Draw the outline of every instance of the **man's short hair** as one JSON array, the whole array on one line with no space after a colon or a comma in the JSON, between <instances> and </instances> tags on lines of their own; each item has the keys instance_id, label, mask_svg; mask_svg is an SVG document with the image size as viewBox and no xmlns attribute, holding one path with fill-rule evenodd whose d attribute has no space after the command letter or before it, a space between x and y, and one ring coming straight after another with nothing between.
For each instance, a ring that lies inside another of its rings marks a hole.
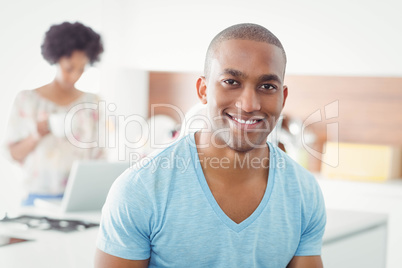
<instances>
[{"instance_id":1,"label":"man's short hair","mask_svg":"<svg viewBox=\"0 0 402 268\"><path fill-rule=\"evenodd\" d=\"M209 75L211 62L217 49L219 48L220 44L224 41L235 39L244 40L248 40L267 43L276 46L282 50L283 55L285 62L286 67L286 54L284 49L281 43L277 37L270 31L261 25L249 23L244 23L242 24L237 24L229 27L225 29L216 35L211 42L208 48L205 61L204 68L204 76L206 77Z\"/></svg>"}]
</instances>

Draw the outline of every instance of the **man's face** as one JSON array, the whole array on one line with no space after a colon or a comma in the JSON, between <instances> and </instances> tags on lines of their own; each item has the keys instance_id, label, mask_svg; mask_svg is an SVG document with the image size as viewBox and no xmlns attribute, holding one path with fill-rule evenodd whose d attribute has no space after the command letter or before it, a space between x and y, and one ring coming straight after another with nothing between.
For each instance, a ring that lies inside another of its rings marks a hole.
<instances>
[{"instance_id":1,"label":"man's face","mask_svg":"<svg viewBox=\"0 0 402 268\"><path fill-rule=\"evenodd\" d=\"M200 80L201 89L205 85L205 93L202 100L208 104L207 108L212 128L212 142L219 146L228 146L237 151L245 152L265 146L267 137L274 127L284 106L287 95L287 87L283 85L285 63L281 48L266 43L247 40L234 40L223 41L215 52L211 65L210 72L205 79ZM203 95L199 86L200 98Z\"/></svg>"}]
</instances>

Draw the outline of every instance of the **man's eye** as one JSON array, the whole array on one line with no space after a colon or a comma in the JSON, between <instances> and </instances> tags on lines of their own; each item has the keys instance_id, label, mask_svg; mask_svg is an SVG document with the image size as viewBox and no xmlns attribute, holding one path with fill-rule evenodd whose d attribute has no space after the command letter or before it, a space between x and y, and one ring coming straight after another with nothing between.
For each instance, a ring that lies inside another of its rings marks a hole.
<instances>
[{"instance_id":1,"label":"man's eye","mask_svg":"<svg viewBox=\"0 0 402 268\"><path fill-rule=\"evenodd\" d=\"M271 84L263 84L261 87L262 89L267 90L275 90L276 88L277 87Z\"/></svg>"},{"instance_id":2,"label":"man's eye","mask_svg":"<svg viewBox=\"0 0 402 268\"><path fill-rule=\"evenodd\" d=\"M223 82L230 85L238 85L238 82L232 79L228 79Z\"/></svg>"}]
</instances>

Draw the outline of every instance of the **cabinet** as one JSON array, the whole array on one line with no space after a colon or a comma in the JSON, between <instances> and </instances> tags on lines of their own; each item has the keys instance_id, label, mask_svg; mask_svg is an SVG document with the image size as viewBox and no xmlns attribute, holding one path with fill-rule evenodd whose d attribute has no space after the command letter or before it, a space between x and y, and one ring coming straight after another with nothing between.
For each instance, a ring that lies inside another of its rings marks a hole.
<instances>
[{"instance_id":1,"label":"cabinet","mask_svg":"<svg viewBox=\"0 0 402 268\"><path fill-rule=\"evenodd\" d=\"M402 267L402 254L400 254L402 247L402 179L395 179L381 183L353 181L330 179L325 178L318 174L315 175L321 187L328 210L336 209L350 211L351 215L357 211L362 212L378 213L388 215L387 231L376 230L379 232L384 232L388 235L384 246L384 239L377 237L373 245L366 243L365 247L361 248L357 247L352 253L361 254L361 261L371 258L373 254L386 248L386 266L380 267L394 268L398 268ZM349 258L350 254L342 253L343 258ZM325 255L326 246L324 242L323 253ZM360 265L354 267L368 267L370 266ZM333 266L324 266L328 268Z\"/></svg>"},{"instance_id":2,"label":"cabinet","mask_svg":"<svg viewBox=\"0 0 402 268\"><path fill-rule=\"evenodd\" d=\"M354 268L358 267L371 268L386 268L386 262L387 225L388 216L385 214L337 210L327 210L327 225L323 240L322 257L324 267L329 268Z\"/></svg>"}]
</instances>

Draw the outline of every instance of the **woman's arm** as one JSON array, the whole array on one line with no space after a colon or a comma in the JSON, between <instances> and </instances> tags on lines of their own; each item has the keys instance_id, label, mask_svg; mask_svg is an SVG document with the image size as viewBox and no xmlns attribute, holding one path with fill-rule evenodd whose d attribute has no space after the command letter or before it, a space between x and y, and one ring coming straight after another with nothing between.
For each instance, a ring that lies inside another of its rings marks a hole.
<instances>
[{"instance_id":1,"label":"woman's arm","mask_svg":"<svg viewBox=\"0 0 402 268\"><path fill-rule=\"evenodd\" d=\"M37 135L32 134L28 136L28 137L17 142L9 145L9 149L11 157L15 160L21 163L24 161L28 154L32 152L35 148L39 142L42 137L49 133L48 125L48 121L46 119L45 121L41 121L37 123Z\"/></svg>"},{"instance_id":2,"label":"woman's arm","mask_svg":"<svg viewBox=\"0 0 402 268\"><path fill-rule=\"evenodd\" d=\"M9 145L9 148L10 154L12 158L20 163L23 163L28 154L34 150L39 141L39 137L35 137L34 135L31 135L26 138L18 142Z\"/></svg>"}]
</instances>

